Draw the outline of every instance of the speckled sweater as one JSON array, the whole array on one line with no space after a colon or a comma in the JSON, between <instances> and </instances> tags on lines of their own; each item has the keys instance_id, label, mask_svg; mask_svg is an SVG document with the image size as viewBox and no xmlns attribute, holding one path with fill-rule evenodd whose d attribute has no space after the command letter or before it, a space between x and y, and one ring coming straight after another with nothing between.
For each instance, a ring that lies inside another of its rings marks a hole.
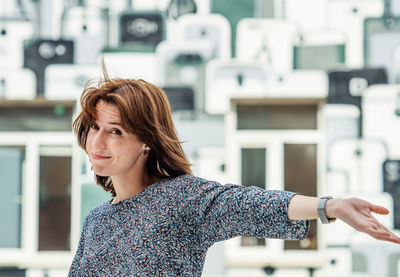
<instances>
[{"instance_id":1,"label":"speckled sweater","mask_svg":"<svg viewBox=\"0 0 400 277\"><path fill-rule=\"evenodd\" d=\"M129 199L113 204L108 201L92 210L85 219L79 245L68 276L201 276L207 250L213 243L242 235L250 235L255 237L276 238L292 240L302 239L306 236L309 226L309 221L292 221L288 219L287 210L288 204L294 193L283 191L264 190L256 186L248 187L232 184L223 185L190 175L183 175L155 183Z\"/></svg>"}]
</instances>

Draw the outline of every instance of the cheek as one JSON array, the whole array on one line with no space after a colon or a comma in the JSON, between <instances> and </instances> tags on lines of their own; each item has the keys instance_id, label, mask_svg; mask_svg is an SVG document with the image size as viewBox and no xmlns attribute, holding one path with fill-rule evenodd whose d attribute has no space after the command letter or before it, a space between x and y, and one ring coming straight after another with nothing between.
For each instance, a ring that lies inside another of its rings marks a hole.
<instances>
[{"instance_id":1,"label":"cheek","mask_svg":"<svg viewBox=\"0 0 400 277\"><path fill-rule=\"evenodd\" d=\"M134 145L125 145L121 147L117 147L114 149L118 148L118 152L120 153L120 157L126 161L128 162L132 162L136 161L139 156L140 158L141 150L141 149L138 144L137 146L136 144Z\"/></svg>"},{"instance_id":2,"label":"cheek","mask_svg":"<svg viewBox=\"0 0 400 277\"><path fill-rule=\"evenodd\" d=\"M91 132L88 132L88 134L86 140L85 149L87 153L90 149L91 144L93 139L93 134L92 136Z\"/></svg>"}]
</instances>

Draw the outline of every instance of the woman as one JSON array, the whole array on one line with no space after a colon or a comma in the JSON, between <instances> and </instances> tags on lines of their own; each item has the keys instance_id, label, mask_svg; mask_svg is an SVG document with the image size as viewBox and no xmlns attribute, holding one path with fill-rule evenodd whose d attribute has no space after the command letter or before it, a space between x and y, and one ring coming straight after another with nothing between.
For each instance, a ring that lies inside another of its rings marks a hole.
<instances>
[{"instance_id":1,"label":"woman","mask_svg":"<svg viewBox=\"0 0 400 277\"><path fill-rule=\"evenodd\" d=\"M400 243L400 239L374 219L370 213L387 214L388 210L359 199L322 199L304 196L285 191L269 191L254 187L247 187L231 184L223 185L192 176L189 163L178 140L171 116L169 103L164 92L157 87L142 80L109 79L104 69L105 79L95 87L86 87L81 98L82 110L73 125L79 144L86 152L90 159L97 183L112 194L113 198L90 212L85 220L79 245L68 276L200 276L207 250L213 243L241 235L296 240L305 238L309 227L309 220L319 218L327 222L339 218L357 230L368 234L377 239Z\"/></svg>"}]
</instances>

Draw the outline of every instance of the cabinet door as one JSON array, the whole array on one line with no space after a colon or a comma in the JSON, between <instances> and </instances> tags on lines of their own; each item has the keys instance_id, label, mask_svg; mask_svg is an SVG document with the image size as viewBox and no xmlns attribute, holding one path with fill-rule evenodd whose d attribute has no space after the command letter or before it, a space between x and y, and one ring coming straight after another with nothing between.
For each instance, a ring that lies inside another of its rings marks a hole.
<instances>
[{"instance_id":1,"label":"cabinet door","mask_svg":"<svg viewBox=\"0 0 400 277\"><path fill-rule=\"evenodd\" d=\"M0 186L1 190L0 197L0 230L6 230L0 237L0 248L21 248L21 195L22 173L22 165L24 157L24 149L19 147L0 147Z\"/></svg>"},{"instance_id":2,"label":"cabinet door","mask_svg":"<svg viewBox=\"0 0 400 277\"><path fill-rule=\"evenodd\" d=\"M257 186L266 189L266 173L267 148L241 148L241 166L242 178L241 183L245 186ZM241 236L241 246L266 246L266 238L258 238L250 236Z\"/></svg>"},{"instance_id":3,"label":"cabinet door","mask_svg":"<svg viewBox=\"0 0 400 277\"><path fill-rule=\"evenodd\" d=\"M221 14L227 18L230 24L232 32L232 37L231 44L232 52L234 57L236 56L235 52L236 48L236 28L238 23L241 19L248 18L258 17L267 18L271 18L278 17L277 10L279 10L278 6L283 4L278 0L243 0L235 1L235 5L232 5L232 0L211 0L211 12Z\"/></svg>"},{"instance_id":4,"label":"cabinet door","mask_svg":"<svg viewBox=\"0 0 400 277\"><path fill-rule=\"evenodd\" d=\"M284 144L284 154L285 190L295 192L301 192L309 196L317 196L317 144ZM317 239L317 225L315 220L310 222L310 230L306 239L300 241L292 240L294 241L285 240L285 250L318 250Z\"/></svg>"},{"instance_id":5,"label":"cabinet door","mask_svg":"<svg viewBox=\"0 0 400 277\"><path fill-rule=\"evenodd\" d=\"M71 199L70 190L71 192L71 159L69 147L48 146L41 146L40 150L39 191L39 224L38 251L70 251L70 233Z\"/></svg>"},{"instance_id":6,"label":"cabinet door","mask_svg":"<svg viewBox=\"0 0 400 277\"><path fill-rule=\"evenodd\" d=\"M382 17L380 18L367 18L364 22L364 54L365 52L364 60L366 67L385 67L388 71L389 83L394 83L396 79L396 59L393 58L397 48L400 43L400 17Z\"/></svg>"}]
</instances>

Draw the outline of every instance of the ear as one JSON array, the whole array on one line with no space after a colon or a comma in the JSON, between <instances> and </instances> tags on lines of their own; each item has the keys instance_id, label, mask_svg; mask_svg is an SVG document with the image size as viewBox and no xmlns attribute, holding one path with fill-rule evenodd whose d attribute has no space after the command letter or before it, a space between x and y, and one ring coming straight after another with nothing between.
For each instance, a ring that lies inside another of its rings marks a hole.
<instances>
[{"instance_id":1,"label":"ear","mask_svg":"<svg viewBox=\"0 0 400 277\"><path fill-rule=\"evenodd\" d=\"M146 145L144 145L142 149L144 149L142 151L143 155L147 155L149 153L150 149L151 148Z\"/></svg>"},{"instance_id":2,"label":"ear","mask_svg":"<svg viewBox=\"0 0 400 277\"><path fill-rule=\"evenodd\" d=\"M150 146L149 148L148 146L144 144L143 148L141 149L149 151L150 150Z\"/></svg>"}]
</instances>

